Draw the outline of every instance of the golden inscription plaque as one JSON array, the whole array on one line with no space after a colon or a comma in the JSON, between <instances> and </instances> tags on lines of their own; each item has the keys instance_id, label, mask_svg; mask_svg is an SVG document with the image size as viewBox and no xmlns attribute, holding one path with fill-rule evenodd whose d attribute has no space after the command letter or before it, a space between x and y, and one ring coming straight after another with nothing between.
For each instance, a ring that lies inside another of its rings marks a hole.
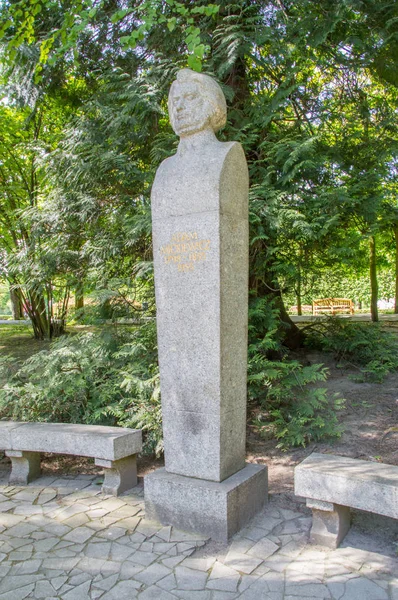
<instances>
[{"instance_id":1,"label":"golden inscription plaque","mask_svg":"<svg viewBox=\"0 0 398 600\"><path fill-rule=\"evenodd\" d=\"M208 239L199 239L198 232L177 232L171 236L170 241L160 247L160 252L163 258L164 264L176 264L178 272L186 272L195 270L195 263L203 262L207 260L207 253L210 249L211 241Z\"/></svg>"}]
</instances>

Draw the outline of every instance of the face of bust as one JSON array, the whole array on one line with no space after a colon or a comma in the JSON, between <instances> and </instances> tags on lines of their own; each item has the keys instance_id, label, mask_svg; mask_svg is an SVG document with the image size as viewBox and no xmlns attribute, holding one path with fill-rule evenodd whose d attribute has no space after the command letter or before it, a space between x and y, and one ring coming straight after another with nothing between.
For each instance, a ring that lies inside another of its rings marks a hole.
<instances>
[{"instance_id":1,"label":"face of bust","mask_svg":"<svg viewBox=\"0 0 398 600\"><path fill-rule=\"evenodd\" d=\"M178 136L191 134L205 129L209 123L210 113L209 106L198 84L194 82L178 82L173 85L170 105L172 113L170 116L172 125L175 132Z\"/></svg>"}]
</instances>

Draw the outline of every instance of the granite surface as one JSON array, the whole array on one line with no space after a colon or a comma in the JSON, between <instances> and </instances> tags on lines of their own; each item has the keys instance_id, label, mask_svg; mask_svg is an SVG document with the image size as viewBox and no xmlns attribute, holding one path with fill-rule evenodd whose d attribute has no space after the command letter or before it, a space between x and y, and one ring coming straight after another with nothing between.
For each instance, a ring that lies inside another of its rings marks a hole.
<instances>
[{"instance_id":1,"label":"granite surface","mask_svg":"<svg viewBox=\"0 0 398 600\"><path fill-rule=\"evenodd\" d=\"M56 423L11 422L0 421L0 448L7 450L17 450L35 452L48 452L77 455L109 460L117 460L140 452L142 447L142 431L124 428L76 424Z\"/></svg>"},{"instance_id":2,"label":"granite surface","mask_svg":"<svg viewBox=\"0 0 398 600\"><path fill-rule=\"evenodd\" d=\"M177 154L162 163L157 172L151 196L158 340L166 470L171 473L220 482L244 467L247 358L248 270L248 170L242 147L236 142L219 143L214 133L224 118L225 100L218 85L206 76L198 76L185 70L172 89L169 101L172 123L181 140Z\"/></svg>"},{"instance_id":3,"label":"granite surface","mask_svg":"<svg viewBox=\"0 0 398 600\"><path fill-rule=\"evenodd\" d=\"M238 531L245 526L248 522L268 501L268 486L267 467L258 465L249 464L221 483L172 474L163 469L159 469L145 477L145 493L146 513L149 518L157 520L166 525L172 525L184 530L200 533L219 541L226 542Z\"/></svg>"},{"instance_id":4,"label":"granite surface","mask_svg":"<svg viewBox=\"0 0 398 600\"><path fill-rule=\"evenodd\" d=\"M313 453L295 469L295 491L296 495L311 499L324 501L338 505L346 506L398 519L398 466L377 463L326 454Z\"/></svg>"}]
</instances>

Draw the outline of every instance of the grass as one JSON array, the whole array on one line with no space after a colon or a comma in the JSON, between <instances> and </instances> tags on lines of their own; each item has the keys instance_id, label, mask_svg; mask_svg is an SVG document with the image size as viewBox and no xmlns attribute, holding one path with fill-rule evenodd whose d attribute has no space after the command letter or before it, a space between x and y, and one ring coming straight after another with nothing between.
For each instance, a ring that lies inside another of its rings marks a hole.
<instances>
[{"instance_id":1,"label":"grass","mask_svg":"<svg viewBox=\"0 0 398 600\"><path fill-rule=\"evenodd\" d=\"M33 336L33 330L30 326L8 325L0 325L0 356L10 355L18 361L24 360L40 350L48 348L49 342L35 340Z\"/></svg>"},{"instance_id":2,"label":"grass","mask_svg":"<svg viewBox=\"0 0 398 600\"><path fill-rule=\"evenodd\" d=\"M17 368L19 364L34 354L42 350L48 349L51 342L35 340L33 334L33 330L31 326L23 325L0 325L0 357L11 356L15 361L15 368ZM0 385L6 382L0 380Z\"/></svg>"},{"instance_id":3,"label":"grass","mask_svg":"<svg viewBox=\"0 0 398 600\"><path fill-rule=\"evenodd\" d=\"M33 335L33 328L29 325L0 325L0 357L9 356L15 358L16 362L25 360L37 352L48 349L51 343L49 340L41 341L35 339ZM74 326L68 325L67 330L67 335L73 335L82 331L94 331L98 329L98 326L88 325L78 325ZM129 325L120 325L124 328L134 328L137 326Z\"/></svg>"},{"instance_id":4,"label":"grass","mask_svg":"<svg viewBox=\"0 0 398 600\"><path fill-rule=\"evenodd\" d=\"M17 369L19 364L38 352L49 349L51 342L48 340L35 340L33 333L33 328L29 325L0 325L0 357L10 356L15 362L15 369ZM0 381L1 386L4 382Z\"/></svg>"}]
</instances>

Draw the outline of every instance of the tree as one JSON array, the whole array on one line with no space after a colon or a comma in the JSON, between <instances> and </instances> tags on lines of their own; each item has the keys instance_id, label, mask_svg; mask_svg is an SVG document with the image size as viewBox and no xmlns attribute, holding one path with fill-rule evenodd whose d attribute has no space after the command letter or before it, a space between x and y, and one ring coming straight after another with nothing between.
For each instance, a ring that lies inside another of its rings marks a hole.
<instances>
[{"instance_id":1,"label":"tree","mask_svg":"<svg viewBox=\"0 0 398 600\"><path fill-rule=\"evenodd\" d=\"M62 331L68 294L68 290L56 280L59 273L59 261L55 257L58 251L54 248L51 255L51 243L54 247L54 239L48 225L54 220L48 210L43 221L43 196L46 191L46 180L43 163L47 154L55 145L61 129L56 126L63 120L63 115L56 105L47 100L30 107L19 109L9 100L8 104L0 106L0 117L2 121L0 152L0 234L1 274L10 284L15 314L21 318L22 309L31 319L35 335L39 339L50 337ZM61 301L57 309L55 303Z\"/></svg>"},{"instance_id":2,"label":"tree","mask_svg":"<svg viewBox=\"0 0 398 600\"><path fill-rule=\"evenodd\" d=\"M99 283L104 288L121 273L129 286L128 275L150 261L149 190L157 163L175 150L175 140L165 118L165 94L177 68L186 65L215 74L224 87L230 106L226 137L242 141L248 158L251 178L251 292L253 298L269 297L280 310L282 335L290 348L301 342L301 334L286 314L280 282L295 288L302 280L303 257L310 257L314 267L305 265L310 277L337 260L355 263L363 235L369 238L369 267L373 290L373 317L377 317L375 265L381 213L385 204L385 184L396 149L396 129L393 121L396 99L391 71L382 75L380 56L395 45L390 35L395 31L394 11L388 2L275 1L205 4L200 3L147 1L123 6L119 4L57 5L51 17L47 1L41 10L23 0L24 12L12 4L4 18L3 35L13 64L26 46L37 49L34 73L46 95L54 97L57 81L66 89L72 79L81 78L85 87L82 111L67 132L60 153L54 153L53 170L67 247L84 251L84 269L76 279L76 285L95 266ZM87 207L93 208L87 219ZM68 227L74 221L73 234Z\"/></svg>"}]
</instances>

